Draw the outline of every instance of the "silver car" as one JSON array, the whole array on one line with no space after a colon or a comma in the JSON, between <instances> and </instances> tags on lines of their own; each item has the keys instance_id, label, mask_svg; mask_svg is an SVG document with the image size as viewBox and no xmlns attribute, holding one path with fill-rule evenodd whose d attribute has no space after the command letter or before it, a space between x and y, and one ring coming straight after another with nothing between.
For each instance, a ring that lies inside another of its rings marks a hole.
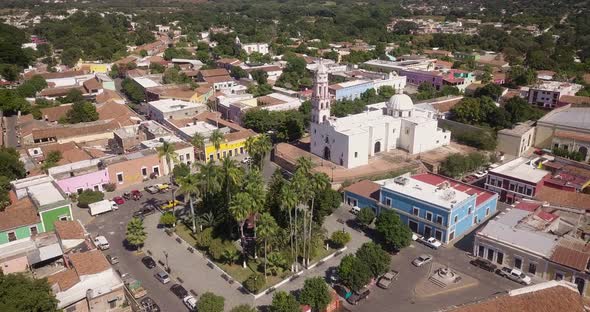
<instances>
[{"instance_id":1,"label":"silver car","mask_svg":"<svg viewBox=\"0 0 590 312\"><path fill-rule=\"evenodd\" d=\"M156 273L155 276L161 283L166 284L170 282L170 278L168 274L164 272L160 271L161 272Z\"/></svg>"},{"instance_id":2,"label":"silver car","mask_svg":"<svg viewBox=\"0 0 590 312\"><path fill-rule=\"evenodd\" d=\"M416 266L416 267L420 267L425 264L431 262L434 256L425 254L423 255L421 255L412 261L412 264Z\"/></svg>"}]
</instances>

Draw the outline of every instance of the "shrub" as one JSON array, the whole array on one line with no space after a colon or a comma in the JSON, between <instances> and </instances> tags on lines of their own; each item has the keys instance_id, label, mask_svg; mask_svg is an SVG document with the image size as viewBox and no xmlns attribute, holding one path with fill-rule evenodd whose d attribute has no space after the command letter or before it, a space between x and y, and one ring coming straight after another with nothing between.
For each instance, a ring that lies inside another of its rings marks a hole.
<instances>
[{"instance_id":1,"label":"shrub","mask_svg":"<svg viewBox=\"0 0 590 312\"><path fill-rule=\"evenodd\" d=\"M196 242L196 247L204 249L208 249L213 239L212 234L213 228L206 228L195 236Z\"/></svg>"},{"instance_id":2,"label":"shrub","mask_svg":"<svg viewBox=\"0 0 590 312\"><path fill-rule=\"evenodd\" d=\"M175 225L176 221L176 218L173 213L169 212L165 212L160 218L160 224L161 224L168 227Z\"/></svg>"},{"instance_id":3,"label":"shrub","mask_svg":"<svg viewBox=\"0 0 590 312\"><path fill-rule=\"evenodd\" d=\"M112 192L116 190L116 184L114 183L108 183L103 186L105 187L103 187L106 192Z\"/></svg>"},{"instance_id":4,"label":"shrub","mask_svg":"<svg viewBox=\"0 0 590 312\"><path fill-rule=\"evenodd\" d=\"M345 231L336 231L332 233L331 237L331 241L336 248L341 248L347 244L351 239L351 234Z\"/></svg>"},{"instance_id":5,"label":"shrub","mask_svg":"<svg viewBox=\"0 0 590 312\"><path fill-rule=\"evenodd\" d=\"M253 273L244 281L243 286L251 292L255 294L262 290L265 285L265 279L263 275L259 273Z\"/></svg>"},{"instance_id":6,"label":"shrub","mask_svg":"<svg viewBox=\"0 0 590 312\"><path fill-rule=\"evenodd\" d=\"M235 249L235 246L228 241L224 241L218 238L212 240L210 244L208 249L209 253L213 259L217 261L222 260L223 260L225 253L226 250L230 250Z\"/></svg>"},{"instance_id":7,"label":"shrub","mask_svg":"<svg viewBox=\"0 0 590 312\"><path fill-rule=\"evenodd\" d=\"M84 208L88 208L90 203L94 203L100 201L104 199L104 195L102 192L98 191L88 190L84 190L83 192L78 195L78 206Z\"/></svg>"}]
</instances>

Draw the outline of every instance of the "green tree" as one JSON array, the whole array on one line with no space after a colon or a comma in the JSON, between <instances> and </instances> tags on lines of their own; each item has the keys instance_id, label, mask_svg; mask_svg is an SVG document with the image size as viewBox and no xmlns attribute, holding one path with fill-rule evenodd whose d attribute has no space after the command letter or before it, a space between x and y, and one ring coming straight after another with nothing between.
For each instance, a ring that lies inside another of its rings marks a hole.
<instances>
[{"instance_id":1,"label":"green tree","mask_svg":"<svg viewBox=\"0 0 590 312\"><path fill-rule=\"evenodd\" d=\"M371 271L367 263L365 263L353 255L345 255L342 259L338 268L338 275L343 284L349 288L354 291L358 291L370 282L372 275Z\"/></svg>"},{"instance_id":2,"label":"green tree","mask_svg":"<svg viewBox=\"0 0 590 312\"><path fill-rule=\"evenodd\" d=\"M62 311L57 308L58 300L52 294L50 286L45 278L39 279L32 278L20 273L16 274L0 274L0 304L0 311L30 311L51 312Z\"/></svg>"},{"instance_id":3,"label":"green tree","mask_svg":"<svg viewBox=\"0 0 590 312\"><path fill-rule=\"evenodd\" d=\"M248 74L242 67L238 66L234 66L231 68L230 75L230 76L234 78L235 79L247 78L248 76Z\"/></svg>"},{"instance_id":4,"label":"green tree","mask_svg":"<svg viewBox=\"0 0 590 312\"><path fill-rule=\"evenodd\" d=\"M482 98L480 97L486 96L491 98L495 100L498 100L502 93L502 87L496 84L490 83L478 88L475 91L474 96Z\"/></svg>"},{"instance_id":5,"label":"green tree","mask_svg":"<svg viewBox=\"0 0 590 312\"><path fill-rule=\"evenodd\" d=\"M241 304L243 305L239 305L231 309L230 312L255 312L259 311L257 309L246 304Z\"/></svg>"},{"instance_id":6,"label":"green tree","mask_svg":"<svg viewBox=\"0 0 590 312\"><path fill-rule=\"evenodd\" d=\"M455 121L468 124L478 124L481 120L481 108L479 99L473 98L465 97L456 105L451 109L451 113Z\"/></svg>"},{"instance_id":7,"label":"green tree","mask_svg":"<svg viewBox=\"0 0 590 312\"><path fill-rule=\"evenodd\" d=\"M265 277L258 273L253 273L244 281L243 286L251 292L255 294L259 293L264 287L265 285Z\"/></svg>"},{"instance_id":8,"label":"green tree","mask_svg":"<svg viewBox=\"0 0 590 312\"><path fill-rule=\"evenodd\" d=\"M212 131L209 137L209 141L214 147L216 151L218 161L219 159L220 161L221 157L219 151L222 143L226 140L223 134L220 130L217 129Z\"/></svg>"},{"instance_id":9,"label":"green tree","mask_svg":"<svg viewBox=\"0 0 590 312\"><path fill-rule=\"evenodd\" d=\"M80 59L82 55L82 53L80 49L75 47L71 47L64 49L62 53L61 54L61 63L70 67L73 67Z\"/></svg>"},{"instance_id":10,"label":"green tree","mask_svg":"<svg viewBox=\"0 0 590 312\"><path fill-rule=\"evenodd\" d=\"M300 305L296 298L292 295L284 291L277 291L273 296L272 302L270 306L270 312L300 312Z\"/></svg>"},{"instance_id":11,"label":"green tree","mask_svg":"<svg viewBox=\"0 0 590 312\"><path fill-rule=\"evenodd\" d=\"M221 175L224 179L224 183L227 199L226 203L229 204L231 200L231 196L243 179L243 172L241 168L237 164L235 160L230 158L231 157L227 157L222 160L221 169Z\"/></svg>"},{"instance_id":12,"label":"green tree","mask_svg":"<svg viewBox=\"0 0 590 312\"><path fill-rule=\"evenodd\" d=\"M22 161L20 161L20 155L15 149L11 148L0 147L0 176L6 176L10 181L24 178L26 175L26 170Z\"/></svg>"},{"instance_id":13,"label":"green tree","mask_svg":"<svg viewBox=\"0 0 590 312\"><path fill-rule=\"evenodd\" d=\"M265 212L260 217L257 223L257 228L256 232L258 237L264 241L264 275L266 280L267 272L267 266L268 262L267 253L268 248L267 247L268 241L277 234L278 230L278 226L274 218L269 213Z\"/></svg>"},{"instance_id":14,"label":"green tree","mask_svg":"<svg viewBox=\"0 0 590 312\"><path fill-rule=\"evenodd\" d=\"M207 293L202 294L197 303L197 311L202 312L224 312L225 299L222 297L214 294L210 292L205 292Z\"/></svg>"},{"instance_id":15,"label":"green tree","mask_svg":"<svg viewBox=\"0 0 590 312\"><path fill-rule=\"evenodd\" d=\"M387 272L391 261L390 255L378 245L373 242L367 242L362 245L356 252L356 257L362 262L367 264L372 274L375 278Z\"/></svg>"},{"instance_id":16,"label":"green tree","mask_svg":"<svg viewBox=\"0 0 590 312\"><path fill-rule=\"evenodd\" d=\"M356 218L358 222L365 226L367 226L371 224L375 218L375 214L372 208L366 207L361 209Z\"/></svg>"},{"instance_id":17,"label":"green tree","mask_svg":"<svg viewBox=\"0 0 590 312\"><path fill-rule=\"evenodd\" d=\"M67 94L61 101L63 103L72 103L81 102L85 100L83 95L82 92L78 89L71 89Z\"/></svg>"},{"instance_id":18,"label":"green tree","mask_svg":"<svg viewBox=\"0 0 590 312\"><path fill-rule=\"evenodd\" d=\"M164 141L161 145L156 148L158 155L159 158L164 158L166 162L168 169L168 173L170 176L171 183L173 175L171 174L173 171L174 162L178 162L178 155L175 150L174 144L171 143L167 141ZM174 196L174 192L172 200L175 200Z\"/></svg>"},{"instance_id":19,"label":"green tree","mask_svg":"<svg viewBox=\"0 0 590 312\"><path fill-rule=\"evenodd\" d=\"M195 233L196 231L196 222L194 206L194 197L198 197L200 194L200 190L201 184L200 175L194 174L190 174L183 177L178 178L179 189L178 187L178 192L188 197L190 206L192 226L192 232Z\"/></svg>"},{"instance_id":20,"label":"green tree","mask_svg":"<svg viewBox=\"0 0 590 312\"><path fill-rule=\"evenodd\" d=\"M146 100L146 97L144 92L141 86L131 79L130 78L126 78L122 81L122 85L121 83L123 93L134 103L138 103L142 102Z\"/></svg>"},{"instance_id":21,"label":"green tree","mask_svg":"<svg viewBox=\"0 0 590 312\"><path fill-rule=\"evenodd\" d=\"M344 247L351 240L351 236L348 232L341 230L332 233L331 238L331 242L335 245L333 246L337 248L341 248Z\"/></svg>"},{"instance_id":22,"label":"green tree","mask_svg":"<svg viewBox=\"0 0 590 312\"><path fill-rule=\"evenodd\" d=\"M251 72L252 79L253 79L260 85L266 85L267 83L268 74L265 71L261 70L255 70Z\"/></svg>"},{"instance_id":23,"label":"green tree","mask_svg":"<svg viewBox=\"0 0 590 312\"><path fill-rule=\"evenodd\" d=\"M159 223L167 227L171 227L175 225L176 223L176 219L175 215L171 212L167 212L163 214L162 213Z\"/></svg>"},{"instance_id":24,"label":"green tree","mask_svg":"<svg viewBox=\"0 0 590 312\"><path fill-rule=\"evenodd\" d=\"M78 206L83 208L87 208L89 204L94 203L100 201L104 199L104 195L103 193L99 191L94 191L89 189L85 189L87 190L84 190L79 194L77 198L78 202Z\"/></svg>"},{"instance_id":25,"label":"green tree","mask_svg":"<svg viewBox=\"0 0 590 312\"><path fill-rule=\"evenodd\" d=\"M281 269L282 270L286 270L288 267L288 262L285 256L280 252L272 252L268 254L267 261L268 269L273 276L279 275L278 274Z\"/></svg>"},{"instance_id":26,"label":"green tree","mask_svg":"<svg viewBox=\"0 0 590 312\"><path fill-rule=\"evenodd\" d=\"M408 246L411 241L412 233L406 224L402 223L399 217L395 212L391 211L384 211L377 217L376 224L376 229L378 233L382 236L387 244L393 247L399 248L403 248Z\"/></svg>"},{"instance_id":27,"label":"green tree","mask_svg":"<svg viewBox=\"0 0 590 312\"><path fill-rule=\"evenodd\" d=\"M50 151L49 153L45 159L42 166L42 170L46 173L47 173L48 169L56 166L62 158L62 154L60 150Z\"/></svg>"},{"instance_id":28,"label":"green tree","mask_svg":"<svg viewBox=\"0 0 590 312\"><path fill-rule=\"evenodd\" d=\"M135 217L128 222L126 232L126 241L131 245L137 248L141 249L147 237L147 233L145 231L142 219Z\"/></svg>"},{"instance_id":29,"label":"green tree","mask_svg":"<svg viewBox=\"0 0 590 312\"><path fill-rule=\"evenodd\" d=\"M179 163L175 165L172 173L175 181L180 178L184 177L190 174L190 166L184 163Z\"/></svg>"},{"instance_id":30,"label":"green tree","mask_svg":"<svg viewBox=\"0 0 590 312\"><path fill-rule=\"evenodd\" d=\"M231 265L235 263L239 260L240 255L239 251L232 245L233 248L228 248L223 251L222 257L227 264Z\"/></svg>"},{"instance_id":31,"label":"green tree","mask_svg":"<svg viewBox=\"0 0 590 312\"><path fill-rule=\"evenodd\" d=\"M203 135L199 133L195 133L191 139L191 143L195 148L199 155L199 159L204 160L205 158L204 151L205 153L205 139Z\"/></svg>"},{"instance_id":32,"label":"green tree","mask_svg":"<svg viewBox=\"0 0 590 312\"><path fill-rule=\"evenodd\" d=\"M76 102L72 104L71 108L67 112L65 117L65 121L70 124L74 124L82 122L88 122L95 121L99 119L99 115L97 111L95 106L89 102L83 101L81 102Z\"/></svg>"},{"instance_id":33,"label":"green tree","mask_svg":"<svg viewBox=\"0 0 590 312\"><path fill-rule=\"evenodd\" d=\"M299 300L302 304L306 304L310 306L313 311L323 311L331 301L331 297L330 292L326 283L322 277L313 277L305 280L304 285L301 291Z\"/></svg>"}]
</instances>

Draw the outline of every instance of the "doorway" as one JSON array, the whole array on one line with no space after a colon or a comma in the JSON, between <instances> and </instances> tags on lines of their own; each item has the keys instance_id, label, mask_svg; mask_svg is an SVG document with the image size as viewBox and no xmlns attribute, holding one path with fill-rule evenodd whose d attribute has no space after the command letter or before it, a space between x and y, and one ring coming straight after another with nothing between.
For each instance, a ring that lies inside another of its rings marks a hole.
<instances>
[{"instance_id":1,"label":"doorway","mask_svg":"<svg viewBox=\"0 0 590 312\"><path fill-rule=\"evenodd\" d=\"M324 159L329 160L332 158L329 156L331 156L329 147L325 147L324 150Z\"/></svg>"},{"instance_id":2,"label":"doorway","mask_svg":"<svg viewBox=\"0 0 590 312\"><path fill-rule=\"evenodd\" d=\"M375 143L374 148L374 153L379 153L381 150L381 144L379 141Z\"/></svg>"},{"instance_id":3,"label":"doorway","mask_svg":"<svg viewBox=\"0 0 590 312\"><path fill-rule=\"evenodd\" d=\"M432 232L431 234L432 230L431 227L427 226L424 226L424 233L423 235L425 239L432 237Z\"/></svg>"}]
</instances>

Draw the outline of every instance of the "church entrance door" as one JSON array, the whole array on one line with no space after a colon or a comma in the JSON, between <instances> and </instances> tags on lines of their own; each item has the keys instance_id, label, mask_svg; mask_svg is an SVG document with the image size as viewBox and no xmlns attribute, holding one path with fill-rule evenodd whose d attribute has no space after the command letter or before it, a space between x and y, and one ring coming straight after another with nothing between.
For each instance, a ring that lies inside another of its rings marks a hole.
<instances>
[{"instance_id":1,"label":"church entrance door","mask_svg":"<svg viewBox=\"0 0 590 312\"><path fill-rule=\"evenodd\" d=\"M331 159L330 155L330 151L329 147L325 147L324 150L324 159L329 160Z\"/></svg>"},{"instance_id":2,"label":"church entrance door","mask_svg":"<svg viewBox=\"0 0 590 312\"><path fill-rule=\"evenodd\" d=\"M379 153L381 150L381 144L380 142L376 142L374 146L374 153Z\"/></svg>"}]
</instances>

